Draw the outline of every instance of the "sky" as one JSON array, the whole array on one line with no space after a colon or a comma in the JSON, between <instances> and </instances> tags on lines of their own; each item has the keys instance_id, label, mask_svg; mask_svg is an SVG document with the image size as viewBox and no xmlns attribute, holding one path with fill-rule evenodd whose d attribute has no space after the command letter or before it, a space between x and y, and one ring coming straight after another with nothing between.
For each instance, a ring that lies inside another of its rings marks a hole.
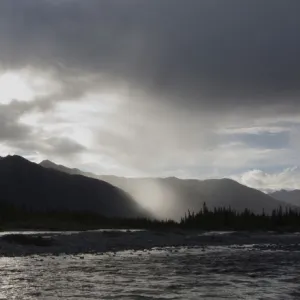
<instances>
[{"instance_id":1,"label":"sky","mask_svg":"<svg viewBox=\"0 0 300 300\"><path fill-rule=\"evenodd\" d=\"M266 191L270 190L300 188L300 120L300 2L296 0L226 0L121 0L1 0L0 5L0 155L17 154L36 162L46 159L99 174L114 174L122 176L175 176L183 178L214 178L231 177L244 184Z\"/></svg>"}]
</instances>

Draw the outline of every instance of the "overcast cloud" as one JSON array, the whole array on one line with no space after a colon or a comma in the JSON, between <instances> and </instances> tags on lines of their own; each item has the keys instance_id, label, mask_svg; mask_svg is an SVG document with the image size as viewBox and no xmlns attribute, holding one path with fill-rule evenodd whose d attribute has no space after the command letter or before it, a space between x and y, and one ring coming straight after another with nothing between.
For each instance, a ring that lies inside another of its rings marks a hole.
<instances>
[{"instance_id":1,"label":"overcast cloud","mask_svg":"<svg viewBox=\"0 0 300 300\"><path fill-rule=\"evenodd\" d=\"M252 169L276 172L299 165L300 103L300 21L299 16L300 2L292 0L244 0L201 0L154 0L150 1L130 0L88 0L1 0L0 6L0 155L18 153L37 161L45 158L98 173L112 173L131 176L174 176L198 178L236 176Z\"/></svg>"}]
</instances>

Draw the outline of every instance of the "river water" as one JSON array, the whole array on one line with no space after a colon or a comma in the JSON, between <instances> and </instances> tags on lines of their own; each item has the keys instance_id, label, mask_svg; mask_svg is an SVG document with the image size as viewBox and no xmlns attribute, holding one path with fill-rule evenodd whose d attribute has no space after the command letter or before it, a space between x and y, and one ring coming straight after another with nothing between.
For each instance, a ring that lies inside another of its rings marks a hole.
<instances>
[{"instance_id":1,"label":"river water","mask_svg":"<svg viewBox=\"0 0 300 300\"><path fill-rule=\"evenodd\" d=\"M112 253L72 255L38 255L22 257L0 257L0 299L74 299L78 300L83 299L273 299L300 299L300 252L298 248L286 250L252 245L245 246L230 246L162 248L142 251L125 251Z\"/></svg>"}]
</instances>

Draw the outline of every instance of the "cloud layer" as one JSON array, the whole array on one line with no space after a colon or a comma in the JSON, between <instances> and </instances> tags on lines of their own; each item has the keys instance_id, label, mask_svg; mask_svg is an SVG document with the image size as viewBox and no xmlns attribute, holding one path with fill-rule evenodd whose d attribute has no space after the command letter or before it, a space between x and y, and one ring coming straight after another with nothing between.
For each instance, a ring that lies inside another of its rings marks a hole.
<instances>
[{"instance_id":1,"label":"cloud layer","mask_svg":"<svg viewBox=\"0 0 300 300\"><path fill-rule=\"evenodd\" d=\"M243 184L253 188L259 189L266 192L270 192L277 191L283 189L289 190L294 189L300 189L300 172L299 167L292 167L282 170L284 171L270 173L264 172L260 170L253 170L249 171L237 176L233 176L232 178L238 181Z\"/></svg>"},{"instance_id":2,"label":"cloud layer","mask_svg":"<svg viewBox=\"0 0 300 300\"><path fill-rule=\"evenodd\" d=\"M90 76L91 84L95 84L90 75L96 75L97 83L101 82L108 85L123 83L168 98L172 101L201 103L201 108L217 103L221 106L232 108L232 105L253 105L264 100L268 104L282 104L282 97L288 98L291 103L298 103L296 98L299 94L299 70L300 64L298 56L300 45L298 36L300 3L293 1L247 1L242 3L236 0L231 0L221 3L215 0L197 1L160 1L142 2L135 0L115 1L100 1L92 0L87 3L78 0L66 1L40 1L36 0L14 1L3 0L1 4L1 20L0 41L2 46L1 61L4 67L18 69L30 66L55 70L64 78ZM66 79L65 84L73 84Z\"/></svg>"},{"instance_id":3,"label":"cloud layer","mask_svg":"<svg viewBox=\"0 0 300 300\"><path fill-rule=\"evenodd\" d=\"M0 74L13 74L22 78L17 89L24 84L35 92L30 102L6 89L6 95L14 95L17 99L8 102L0 89L0 143L5 151L24 153L36 160L47 157L62 163L73 164L100 173L117 173L121 175L139 175L195 177L199 178L228 176L254 168L269 170L298 164L300 108L299 96L300 64L299 13L300 5L297 1L268 0L264 1L170 0L163 1L115 0L91 1L67 0L1 0L0 5Z\"/></svg>"}]
</instances>

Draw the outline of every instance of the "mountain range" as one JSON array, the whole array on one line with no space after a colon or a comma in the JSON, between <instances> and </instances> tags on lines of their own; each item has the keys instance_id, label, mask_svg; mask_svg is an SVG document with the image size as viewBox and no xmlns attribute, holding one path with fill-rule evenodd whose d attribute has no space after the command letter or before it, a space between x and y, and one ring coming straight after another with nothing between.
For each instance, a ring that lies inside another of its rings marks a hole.
<instances>
[{"instance_id":1,"label":"mountain range","mask_svg":"<svg viewBox=\"0 0 300 300\"><path fill-rule=\"evenodd\" d=\"M209 208L220 207L220 206L229 207L229 206L238 211L242 211L246 208L256 213L260 213L264 210L267 214L280 206L284 207L300 206L300 203L291 203L282 199L276 199L274 196L266 194L258 190L244 186L233 180L229 179L215 179L203 180L181 179L173 177L165 178L129 178L105 175L96 175L92 173L85 173L78 169L74 169L65 167L47 160L40 163L41 166L74 175L81 175L105 181L123 190L132 196L135 201L143 206L149 212L159 218L173 218L178 219L184 215L188 210L193 211L198 211L202 208L204 201Z\"/></svg>"},{"instance_id":2,"label":"mountain range","mask_svg":"<svg viewBox=\"0 0 300 300\"><path fill-rule=\"evenodd\" d=\"M280 191L269 195L257 190L242 185L230 179L213 179L205 180L181 179L173 177L165 178L129 178L105 175L97 175L59 165L47 160L37 164L29 161L19 156L7 156L0 159L0 203L7 203L37 211L70 211L91 212L110 217L150 217L179 219L189 211L199 212L205 202L208 208L221 207L230 207L238 211L242 211L246 208L256 213L264 212L269 213L280 206L285 207L300 207L300 191Z\"/></svg>"},{"instance_id":3,"label":"mountain range","mask_svg":"<svg viewBox=\"0 0 300 300\"><path fill-rule=\"evenodd\" d=\"M271 196L280 201L291 204L296 206L300 206L300 190L296 190L291 190L290 191L284 190L276 191L268 194Z\"/></svg>"},{"instance_id":4,"label":"mountain range","mask_svg":"<svg viewBox=\"0 0 300 300\"><path fill-rule=\"evenodd\" d=\"M91 212L110 217L127 217L150 216L140 205L133 200L131 196L122 190L104 181L99 180L80 175L73 175L50 168L45 168L40 165L29 161L19 156L8 156L0 159L0 202L28 209L32 211L60 211Z\"/></svg>"}]
</instances>

